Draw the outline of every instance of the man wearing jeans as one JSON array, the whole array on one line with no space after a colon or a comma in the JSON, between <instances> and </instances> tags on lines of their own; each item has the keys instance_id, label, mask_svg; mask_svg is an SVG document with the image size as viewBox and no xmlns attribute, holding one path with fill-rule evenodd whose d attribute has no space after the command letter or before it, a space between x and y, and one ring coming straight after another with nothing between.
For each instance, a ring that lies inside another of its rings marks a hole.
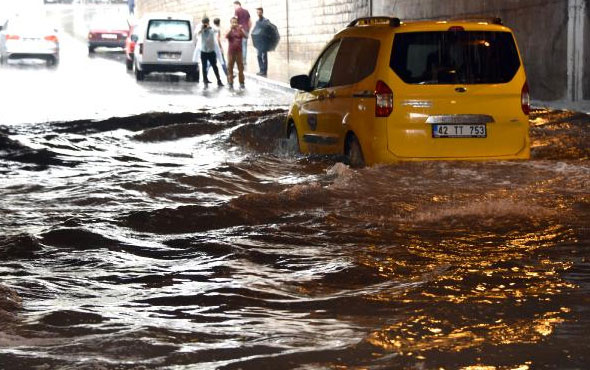
<instances>
[{"instance_id":1,"label":"man wearing jeans","mask_svg":"<svg viewBox=\"0 0 590 370\"><path fill-rule=\"evenodd\" d=\"M256 28L259 28L258 32L262 33L260 42L254 45L257 50L257 58L259 66L259 72L256 74L260 76L266 77L267 73L268 65L268 48L269 46L266 40L266 33L268 32L268 28L265 26L265 22L269 22L263 15L263 7L256 8L258 19L256 23L255 30L253 33L256 32ZM254 41L254 35L253 38Z\"/></svg>"},{"instance_id":2,"label":"man wearing jeans","mask_svg":"<svg viewBox=\"0 0 590 370\"><path fill-rule=\"evenodd\" d=\"M243 64L246 65L247 63L247 44L249 32L252 24L249 13L246 9L242 8L240 1L234 1L235 12L235 16L238 20L238 24L241 26L245 33L246 37L242 41L242 56Z\"/></svg>"},{"instance_id":3,"label":"man wearing jeans","mask_svg":"<svg viewBox=\"0 0 590 370\"><path fill-rule=\"evenodd\" d=\"M215 44L217 41L215 37L216 34L209 24L209 18L205 17L202 21L202 27L198 34L201 36L201 58L204 81L206 85L210 82L207 77L207 64L210 63L214 71L217 81L218 86L223 86L220 77L219 71L217 65L215 49Z\"/></svg>"}]
</instances>

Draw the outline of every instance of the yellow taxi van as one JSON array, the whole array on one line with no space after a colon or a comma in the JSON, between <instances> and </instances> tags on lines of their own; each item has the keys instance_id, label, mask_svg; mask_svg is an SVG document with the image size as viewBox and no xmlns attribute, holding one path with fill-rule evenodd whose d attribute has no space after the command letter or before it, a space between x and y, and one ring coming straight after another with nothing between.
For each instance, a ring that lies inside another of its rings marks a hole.
<instances>
[{"instance_id":1,"label":"yellow taxi van","mask_svg":"<svg viewBox=\"0 0 590 370\"><path fill-rule=\"evenodd\" d=\"M529 91L524 66L513 32L502 24L500 18L488 18L403 22L393 17L370 17L356 19L334 37L323 50L308 75L291 77L291 87L298 90L286 121L286 135L303 154L343 154L352 167L411 160L478 160L527 159L530 155L530 143L528 131Z\"/></svg>"}]
</instances>

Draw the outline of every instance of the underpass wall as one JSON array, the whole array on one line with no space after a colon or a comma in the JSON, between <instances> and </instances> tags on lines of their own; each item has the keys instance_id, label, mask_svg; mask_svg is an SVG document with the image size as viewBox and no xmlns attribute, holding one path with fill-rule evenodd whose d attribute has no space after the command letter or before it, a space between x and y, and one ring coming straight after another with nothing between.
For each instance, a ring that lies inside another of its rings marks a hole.
<instances>
[{"instance_id":1,"label":"underpass wall","mask_svg":"<svg viewBox=\"0 0 590 370\"><path fill-rule=\"evenodd\" d=\"M435 19L473 15L493 15L501 17L506 25L513 29L525 62L532 98L538 101L575 101L590 100L590 0L394 0L253 0L244 0L241 5L249 10L254 22L256 17L255 7L264 6L265 16L278 26L281 36L281 41L277 50L269 55L270 64L269 73L280 76L286 82L290 76L300 73L307 73L318 54L335 33L344 28L346 24L357 17L371 15L394 15L406 20L419 19ZM196 0L136 0L138 14L156 11L178 11L192 14L197 22L205 15L222 18L222 26L225 30L234 11L232 0L224 2ZM248 64L256 66L255 49L249 46Z\"/></svg>"},{"instance_id":2,"label":"underpass wall","mask_svg":"<svg viewBox=\"0 0 590 370\"><path fill-rule=\"evenodd\" d=\"M504 24L513 29L515 35L524 60L529 82L531 93L534 99L548 101L565 99L567 94L568 22L568 1L544 0L507 0L485 1L461 0L446 1L436 0L399 0L394 2L388 1L379 1L375 9L380 14L394 14L402 19L432 19L462 16L485 15L492 15L501 17Z\"/></svg>"},{"instance_id":3,"label":"underpass wall","mask_svg":"<svg viewBox=\"0 0 590 370\"><path fill-rule=\"evenodd\" d=\"M262 6L266 17L278 27L281 37L277 50L269 54L269 75L279 75L283 81L287 81L290 76L302 73L307 73L315 59L329 40L350 21L356 17L365 16L369 13L369 0L300 0L256 1L242 0L242 6L249 11L254 25L256 18L256 8ZM196 22L200 22L203 16L207 15L211 19L217 17L221 18L222 32L227 32L229 25L229 20L234 14L233 0L228 0L223 2L207 0L136 0L136 11L139 16L148 12L173 11L191 14ZM249 71L257 72L256 51L250 43L248 49L248 57Z\"/></svg>"}]
</instances>

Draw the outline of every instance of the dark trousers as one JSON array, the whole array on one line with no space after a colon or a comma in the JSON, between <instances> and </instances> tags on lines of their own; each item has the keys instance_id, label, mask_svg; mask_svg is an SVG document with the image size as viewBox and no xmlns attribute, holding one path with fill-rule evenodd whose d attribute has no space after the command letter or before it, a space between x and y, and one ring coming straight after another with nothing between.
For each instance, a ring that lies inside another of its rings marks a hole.
<instances>
[{"instance_id":1,"label":"dark trousers","mask_svg":"<svg viewBox=\"0 0 590 370\"><path fill-rule=\"evenodd\" d=\"M218 82L221 82L216 60L216 54L213 50L213 52L201 52L201 61L203 74L204 78L204 82L208 82L207 75L207 63L210 63L213 69Z\"/></svg>"},{"instance_id":2,"label":"dark trousers","mask_svg":"<svg viewBox=\"0 0 590 370\"><path fill-rule=\"evenodd\" d=\"M268 55L267 51L264 51L258 50L257 56L259 67L259 71L260 73L265 75L267 74L268 62Z\"/></svg>"}]
</instances>

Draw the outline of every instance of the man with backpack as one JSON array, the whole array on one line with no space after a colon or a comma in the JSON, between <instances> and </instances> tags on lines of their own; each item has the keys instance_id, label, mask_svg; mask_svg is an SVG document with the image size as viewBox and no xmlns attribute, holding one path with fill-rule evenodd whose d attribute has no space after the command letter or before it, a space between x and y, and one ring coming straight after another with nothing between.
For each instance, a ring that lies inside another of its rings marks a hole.
<instances>
[{"instance_id":1,"label":"man with backpack","mask_svg":"<svg viewBox=\"0 0 590 370\"><path fill-rule=\"evenodd\" d=\"M252 33L252 38L254 46L258 52L257 56L259 67L259 72L256 74L263 77L266 77L268 69L268 51L271 51L275 49L280 38L276 26L263 16L263 8L259 7L257 10L258 19Z\"/></svg>"}]
</instances>

